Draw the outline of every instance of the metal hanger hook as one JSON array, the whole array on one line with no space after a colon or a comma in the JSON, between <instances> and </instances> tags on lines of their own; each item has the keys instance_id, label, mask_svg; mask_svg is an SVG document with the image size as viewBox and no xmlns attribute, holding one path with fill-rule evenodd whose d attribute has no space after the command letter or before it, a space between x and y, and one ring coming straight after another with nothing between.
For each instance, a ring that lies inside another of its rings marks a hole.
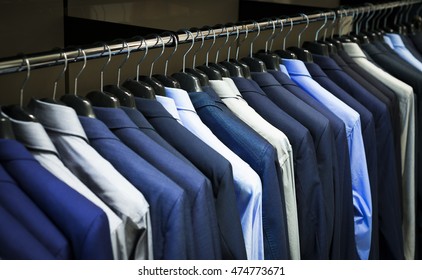
<instances>
[{"instance_id":1,"label":"metal hanger hook","mask_svg":"<svg viewBox=\"0 0 422 280\"><path fill-rule=\"evenodd\" d=\"M235 29L236 31L236 35L235 39L231 42L228 48L227 55L227 59L228 63L230 61L231 49L234 43L235 42L237 41L240 35L239 28L237 25L233 25L233 29ZM235 30L232 30L232 32L230 32L229 37L233 31Z\"/></svg>"},{"instance_id":2,"label":"metal hanger hook","mask_svg":"<svg viewBox=\"0 0 422 280\"><path fill-rule=\"evenodd\" d=\"M284 25L283 20L282 20L278 18L276 20L276 25L278 21L279 23L280 21L280 30L271 40L270 47L269 45L269 49L271 52L273 45L274 41L282 34L284 27Z\"/></svg>"},{"instance_id":3,"label":"metal hanger hook","mask_svg":"<svg viewBox=\"0 0 422 280\"><path fill-rule=\"evenodd\" d=\"M136 81L139 82L140 70L140 66L141 64L145 59L148 53L149 49L148 45L145 38L143 37L138 37L140 40L140 44L137 49L138 50L143 46L141 45L145 45L145 50L144 54L140 59L137 64L136 69Z\"/></svg>"},{"instance_id":4,"label":"metal hanger hook","mask_svg":"<svg viewBox=\"0 0 422 280\"><path fill-rule=\"evenodd\" d=\"M81 69L76 76L74 80L74 95L77 96L77 94L78 80L80 76L86 67L87 63L87 58L85 50L84 50L81 48L79 48L78 51L78 57L75 58L75 62L76 61L80 54L81 52L83 55L84 62L83 65Z\"/></svg>"},{"instance_id":5,"label":"metal hanger hook","mask_svg":"<svg viewBox=\"0 0 422 280\"><path fill-rule=\"evenodd\" d=\"M206 54L206 61L205 65L208 66L209 60L209 54L211 50L215 44L216 40L216 35L215 30L208 26L206 26L202 27L208 29L209 33L208 32L207 37L212 31L213 40L209 48L207 49Z\"/></svg>"},{"instance_id":6,"label":"metal hanger hook","mask_svg":"<svg viewBox=\"0 0 422 280\"><path fill-rule=\"evenodd\" d=\"M24 55L23 55L21 68L22 70L25 66L26 68L26 75L25 79L22 84L20 90L20 103L19 103L21 108L23 107L24 91L25 88L30 76L31 69L29 59Z\"/></svg>"},{"instance_id":7,"label":"metal hanger hook","mask_svg":"<svg viewBox=\"0 0 422 280\"><path fill-rule=\"evenodd\" d=\"M65 51L61 50L60 53L60 57L63 56L64 58L64 66L62 70L59 75L54 82L53 91L53 95L52 97L54 101L56 98L56 93L57 89L58 81L62 78L66 71L68 66L68 59L67 55Z\"/></svg>"},{"instance_id":8,"label":"metal hanger hook","mask_svg":"<svg viewBox=\"0 0 422 280\"><path fill-rule=\"evenodd\" d=\"M126 41L123 40L122 44L123 46L122 51L124 47L126 47L127 53L126 57L124 59L121 64L120 64L118 68L117 85L120 89L121 73L121 71L122 67L126 64L129 58L131 53L129 45Z\"/></svg>"},{"instance_id":9,"label":"metal hanger hook","mask_svg":"<svg viewBox=\"0 0 422 280\"><path fill-rule=\"evenodd\" d=\"M290 28L287 34L284 36L283 41L283 50L285 50L287 37L289 36L293 29L293 20L289 17L287 17L286 20L290 20Z\"/></svg>"},{"instance_id":10,"label":"metal hanger hook","mask_svg":"<svg viewBox=\"0 0 422 280\"><path fill-rule=\"evenodd\" d=\"M253 20L254 27L257 26L257 30L258 30L257 34L252 40L250 44L250 57L253 57L253 45L256 40L259 36L261 32L260 26L258 22L254 21Z\"/></svg>"},{"instance_id":11,"label":"metal hanger hook","mask_svg":"<svg viewBox=\"0 0 422 280\"><path fill-rule=\"evenodd\" d=\"M164 35L169 34L172 39L173 40L169 42L172 43L174 42L174 45L172 53L168 56L165 63L164 74L166 77L168 69L168 65L170 60L176 52L178 48L178 39L176 35L174 33L170 32L165 32L161 35Z\"/></svg>"},{"instance_id":12,"label":"metal hanger hook","mask_svg":"<svg viewBox=\"0 0 422 280\"><path fill-rule=\"evenodd\" d=\"M187 36L186 41L188 41L190 37L192 38L191 43L192 41L191 45L188 50L184 53L183 57L182 66L182 72L185 73L186 65L186 58L187 54L191 51L195 43L195 39L193 33L190 31L186 29L182 29L177 32L181 31L185 32L185 33Z\"/></svg>"},{"instance_id":13,"label":"metal hanger hook","mask_svg":"<svg viewBox=\"0 0 422 280\"><path fill-rule=\"evenodd\" d=\"M320 12L320 16L324 15L325 19L323 24L316 32L314 40L315 42L318 41L319 34L321 30L325 27L328 21L328 16L327 14L322 12L321 14Z\"/></svg>"},{"instance_id":14,"label":"metal hanger hook","mask_svg":"<svg viewBox=\"0 0 422 280\"><path fill-rule=\"evenodd\" d=\"M298 46L300 49L301 37L303 32L308 28L309 24L309 17L305 14L301 13L300 16L301 14L302 18L306 18L306 25L304 29L302 29L298 36Z\"/></svg>"},{"instance_id":15,"label":"metal hanger hook","mask_svg":"<svg viewBox=\"0 0 422 280\"><path fill-rule=\"evenodd\" d=\"M369 9L367 18L365 22L365 31L369 31L369 22L371 21L375 14L375 10L373 9L374 5L371 3L367 3L365 4L370 6Z\"/></svg>"},{"instance_id":16,"label":"metal hanger hook","mask_svg":"<svg viewBox=\"0 0 422 280\"><path fill-rule=\"evenodd\" d=\"M215 58L215 63L218 63L219 54L221 49L227 45L229 38L229 32L227 27L226 26L222 26L222 31L219 35L219 36L225 32L226 34L226 39L225 41L217 50Z\"/></svg>"},{"instance_id":17,"label":"metal hanger hook","mask_svg":"<svg viewBox=\"0 0 422 280\"><path fill-rule=\"evenodd\" d=\"M165 45L163 40L162 37L157 34L152 34L152 36L156 37L156 42L155 46L157 46L159 42L161 43L162 47L160 54L155 58L154 59L151 63L150 71L149 76L151 79L155 63L159 60L157 59L161 58L164 53L165 49Z\"/></svg>"},{"instance_id":18,"label":"metal hanger hook","mask_svg":"<svg viewBox=\"0 0 422 280\"><path fill-rule=\"evenodd\" d=\"M269 41L271 40L273 41L274 36L276 29L276 24L274 20L272 19L268 19L268 25L266 26L272 25L272 31L270 35L265 42L265 52L267 53L269 49Z\"/></svg>"},{"instance_id":19,"label":"metal hanger hook","mask_svg":"<svg viewBox=\"0 0 422 280\"><path fill-rule=\"evenodd\" d=\"M337 13L335 11L331 11L333 14L333 21L332 21L330 26L331 30L330 38L333 38L334 34L335 26L335 24L337 20ZM325 42L326 38L328 28L326 28L324 32L324 40Z\"/></svg>"},{"instance_id":20,"label":"metal hanger hook","mask_svg":"<svg viewBox=\"0 0 422 280\"><path fill-rule=\"evenodd\" d=\"M239 41L239 42L236 49L236 60L238 60L240 51L240 47L241 47L248 37L249 31L248 27L246 23L243 23L242 26L242 28L245 27L245 38L244 36L243 40Z\"/></svg>"},{"instance_id":21,"label":"metal hanger hook","mask_svg":"<svg viewBox=\"0 0 422 280\"><path fill-rule=\"evenodd\" d=\"M191 28L190 30L197 33L195 37L195 39L199 37L197 36L201 36L201 44L199 48L195 50L193 57L192 64L192 68L195 69L196 65L196 59L197 55L202 48L203 48L205 41L205 37L202 30L201 30L197 28Z\"/></svg>"},{"instance_id":22,"label":"metal hanger hook","mask_svg":"<svg viewBox=\"0 0 422 280\"><path fill-rule=\"evenodd\" d=\"M108 58L106 62L103 66L100 72L100 90L103 91L104 81L104 71L109 64L111 60L111 56L112 56L111 50L108 44L104 43L103 44L104 50L102 54L104 53L107 48L108 56Z\"/></svg>"}]
</instances>

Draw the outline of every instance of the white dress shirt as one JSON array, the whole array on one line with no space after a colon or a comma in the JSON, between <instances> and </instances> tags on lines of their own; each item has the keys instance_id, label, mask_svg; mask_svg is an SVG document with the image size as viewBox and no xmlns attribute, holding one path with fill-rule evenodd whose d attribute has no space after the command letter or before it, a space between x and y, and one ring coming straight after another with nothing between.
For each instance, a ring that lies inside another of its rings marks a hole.
<instances>
[{"instance_id":1,"label":"white dress shirt","mask_svg":"<svg viewBox=\"0 0 422 280\"><path fill-rule=\"evenodd\" d=\"M275 147L277 153L278 161L282 171L283 186L285 199L287 221L289 242L290 255L292 259L300 259L300 248L297 207L293 163L293 159L292 148L286 135L264 119L252 108L248 104L243 98L241 94L232 80L228 78L223 78L223 80L210 80L210 85L220 97L227 107L238 117L269 142Z\"/></svg>"},{"instance_id":2,"label":"white dress shirt","mask_svg":"<svg viewBox=\"0 0 422 280\"><path fill-rule=\"evenodd\" d=\"M179 115L178 110L175 103L173 99L161 96L156 96L157 101L161 103L163 106L172 116L174 118L182 125L183 125L183 123Z\"/></svg>"},{"instance_id":3,"label":"white dress shirt","mask_svg":"<svg viewBox=\"0 0 422 280\"><path fill-rule=\"evenodd\" d=\"M344 49L358 65L365 69L368 73L384 84L394 92L398 98L399 102L401 121L401 159L402 173L403 195L403 215L404 219L403 223L404 249L406 259L414 259L415 255L415 228L416 224L415 209L415 103L413 89L412 87L391 75L369 61L359 46L355 43L343 43Z\"/></svg>"},{"instance_id":4,"label":"white dress shirt","mask_svg":"<svg viewBox=\"0 0 422 280\"><path fill-rule=\"evenodd\" d=\"M129 182L106 160L102 157L90 146L85 133L73 108L61 105L49 103L38 100L32 99L28 107L30 108L39 121L44 127L59 153L61 159L66 166L88 187L112 209L122 220L125 226L127 256L131 256L135 259L153 259L153 255L151 225L151 221L149 211L149 205L142 194Z\"/></svg>"},{"instance_id":5,"label":"white dress shirt","mask_svg":"<svg viewBox=\"0 0 422 280\"><path fill-rule=\"evenodd\" d=\"M260 260L264 258L263 238L262 217L262 184L258 175L251 167L219 140L207 126L202 121L197 114L187 92L183 89L171 88L165 88L167 98L171 98L174 102L183 125L204 142L227 159L232 164L235 186L236 198L239 212L241 216L241 222L248 259ZM162 103L166 109L168 108Z\"/></svg>"}]
</instances>

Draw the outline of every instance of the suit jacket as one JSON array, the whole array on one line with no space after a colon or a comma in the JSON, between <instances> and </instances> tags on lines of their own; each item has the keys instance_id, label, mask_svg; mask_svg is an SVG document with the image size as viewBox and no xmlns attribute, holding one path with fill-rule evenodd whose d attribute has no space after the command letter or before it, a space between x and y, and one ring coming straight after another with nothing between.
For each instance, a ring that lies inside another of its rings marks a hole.
<instances>
[{"instance_id":1,"label":"suit jacket","mask_svg":"<svg viewBox=\"0 0 422 280\"><path fill-rule=\"evenodd\" d=\"M136 98L136 106L160 134L164 138L203 172L210 180L212 184L219 227L223 258L226 259L247 259L240 221L240 216L236 207L232 169L230 163L180 124L168 113L158 101L149 99Z\"/></svg>"},{"instance_id":2,"label":"suit jacket","mask_svg":"<svg viewBox=\"0 0 422 280\"><path fill-rule=\"evenodd\" d=\"M45 170L21 144L12 140L6 140L0 139L0 163L21 188L37 205L63 233L70 243L73 256L77 259L113 259L113 255L109 231L109 224L105 213L99 208L91 202Z\"/></svg>"}]
</instances>

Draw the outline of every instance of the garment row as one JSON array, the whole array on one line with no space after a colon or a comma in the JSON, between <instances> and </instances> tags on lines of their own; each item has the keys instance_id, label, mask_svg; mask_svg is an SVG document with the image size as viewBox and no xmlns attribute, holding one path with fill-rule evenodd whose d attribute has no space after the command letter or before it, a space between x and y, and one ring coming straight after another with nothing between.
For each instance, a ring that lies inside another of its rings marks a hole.
<instances>
[{"instance_id":1,"label":"garment row","mask_svg":"<svg viewBox=\"0 0 422 280\"><path fill-rule=\"evenodd\" d=\"M0 139L1 220L5 226L0 231L0 258L5 259L409 259L415 258L417 227L416 197L415 168L415 137L416 95L422 88L422 68L416 68L421 57L418 48L422 33L410 37L388 33L384 40L365 44L343 43L341 49L326 56L313 54L313 62L282 58L279 69L253 73L249 76L209 80L196 92L188 92L180 88L165 87L165 95L150 99L135 97L135 107L106 108L94 106L92 116L77 115L73 108L55 102L32 99L27 109L36 116L36 121L22 121L5 111L1 114L12 123L15 140ZM21 243L12 242L18 236Z\"/></svg>"}]
</instances>

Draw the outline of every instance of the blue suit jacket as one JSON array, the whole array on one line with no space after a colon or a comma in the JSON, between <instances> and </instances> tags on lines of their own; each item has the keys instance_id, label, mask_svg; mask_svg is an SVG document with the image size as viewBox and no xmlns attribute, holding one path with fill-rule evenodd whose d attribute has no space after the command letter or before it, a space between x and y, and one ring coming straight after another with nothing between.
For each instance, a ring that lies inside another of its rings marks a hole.
<instances>
[{"instance_id":1,"label":"blue suit jacket","mask_svg":"<svg viewBox=\"0 0 422 280\"><path fill-rule=\"evenodd\" d=\"M4 169L0 164L0 205L22 224L51 254L56 259L71 259L73 258L69 243L65 237L41 210L37 206L19 187L16 183ZM8 228L4 226L3 230L8 230ZM8 225L3 223L2 223L2 225Z\"/></svg>"},{"instance_id":2,"label":"blue suit jacket","mask_svg":"<svg viewBox=\"0 0 422 280\"><path fill-rule=\"evenodd\" d=\"M144 195L150 206L151 221L153 236L154 259L182 259L195 258L193 242L189 242L188 238L192 238L192 223L191 219L190 206L187 200L185 192L176 184L163 174L131 150L118 139L101 121L97 119L79 116L79 119L88 138L92 147L103 157L107 160L134 186Z\"/></svg>"},{"instance_id":3,"label":"blue suit jacket","mask_svg":"<svg viewBox=\"0 0 422 280\"><path fill-rule=\"evenodd\" d=\"M76 259L113 259L108 220L104 212L91 202L58 179L41 166L27 150L17 141L0 139L0 162L5 169L18 184L21 188L38 206L63 233L71 244L73 255Z\"/></svg>"},{"instance_id":4,"label":"blue suit jacket","mask_svg":"<svg viewBox=\"0 0 422 280\"><path fill-rule=\"evenodd\" d=\"M194 135L174 119L157 100L136 98L136 106L160 134L164 138L196 166L200 170L208 177L212 183L218 222L220 231L220 238L222 249L223 259L247 259L246 252L240 221L240 216L236 206L232 168L230 163L223 157Z\"/></svg>"},{"instance_id":5,"label":"blue suit jacket","mask_svg":"<svg viewBox=\"0 0 422 280\"><path fill-rule=\"evenodd\" d=\"M224 144L251 166L260 177L262 184L262 204L264 247L264 255L265 259L289 259L289 253L284 196L281 170L278 164L275 148L272 145L234 115L221 101L218 96L210 86L202 88L208 92L188 93L196 110L201 119Z\"/></svg>"},{"instance_id":6,"label":"blue suit jacket","mask_svg":"<svg viewBox=\"0 0 422 280\"><path fill-rule=\"evenodd\" d=\"M96 117L102 121L121 141L136 153L155 167L184 189L186 193L191 206L193 229L193 239L192 241L195 245L195 254L197 259L221 259L221 249L219 241L217 220L213 198L211 183L202 173L161 146L144 134L134 122L127 116L123 110L111 108L94 108Z\"/></svg>"}]
</instances>

